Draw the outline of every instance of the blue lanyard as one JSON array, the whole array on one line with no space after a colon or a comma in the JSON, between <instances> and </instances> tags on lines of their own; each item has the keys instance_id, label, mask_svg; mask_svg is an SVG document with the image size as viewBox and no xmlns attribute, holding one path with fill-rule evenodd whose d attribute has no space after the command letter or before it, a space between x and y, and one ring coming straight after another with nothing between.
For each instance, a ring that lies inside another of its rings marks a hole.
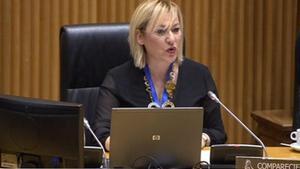
<instances>
[{"instance_id":1,"label":"blue lanyard","mask_svg":"<svg viewBox=\"0 0 300 169\"><path fill-rule=\"evenodd\" d=\"M167 89L164 89L163 94L161 100L158 98L156 91L155 86L152 79L150 70L148 65L146 65L144 69L144 72L147 79L148 80L151 91L152 99L153 97L153 102L157 103L161 108L163 104L167 101L168 101L168 94L166 90ZM170 75L169 75L172 69L173 65L173 62L169 67L167 73L166 78L167 82L170 78Z\"/></svg>"}]
</instances>

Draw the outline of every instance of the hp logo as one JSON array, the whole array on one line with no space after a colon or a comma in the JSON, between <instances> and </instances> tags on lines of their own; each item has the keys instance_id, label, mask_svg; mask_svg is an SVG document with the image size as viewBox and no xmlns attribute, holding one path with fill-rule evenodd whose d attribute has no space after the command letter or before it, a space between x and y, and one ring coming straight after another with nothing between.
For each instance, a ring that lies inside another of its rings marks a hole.
<instances>
[{"instance_id":1,"label":"hp logo","mask_svg":"<svg viewBox=\"0 0 300 169\"><path fill-rule=\"evenodd\" d=\"M152 135L152 140L155 141L159 141L160 139L160 135Z\"/></svg>"}]
</instances>

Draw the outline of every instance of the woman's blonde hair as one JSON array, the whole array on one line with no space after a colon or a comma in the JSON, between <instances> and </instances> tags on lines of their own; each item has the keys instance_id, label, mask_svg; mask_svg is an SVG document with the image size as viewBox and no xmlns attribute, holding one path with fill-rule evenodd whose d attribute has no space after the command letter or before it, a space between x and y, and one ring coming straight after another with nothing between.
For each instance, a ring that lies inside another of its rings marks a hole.
<instances>
[{"instance_id":1,"label":"woman's blonde hair","mask_svg":"<svg viewBox=\"0 0 300 169\"><path fill-rule=\"evenodd\" d=\"M146 52L143 45L138 44L137 39L137 34L139 30L142 34L146 30L147 26L151 26L152 30L163 13L171 13L172 18L178 17L181 33L182 31L182 36L177 57L176 62L181 63L183 59L183 20L181 11L179 7L175 3L170 0L146 0L137 7L133 14L130 23L129 38L129 44L131 53L134 60L135 66L141 69L145 67L146 63Z\"/></svg>"}]
</instances>

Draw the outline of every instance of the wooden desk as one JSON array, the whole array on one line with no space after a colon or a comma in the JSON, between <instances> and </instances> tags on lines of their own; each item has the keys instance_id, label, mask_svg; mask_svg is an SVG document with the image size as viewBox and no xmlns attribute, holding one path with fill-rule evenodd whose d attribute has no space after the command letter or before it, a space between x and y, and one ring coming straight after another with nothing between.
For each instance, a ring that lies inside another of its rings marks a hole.
<instances>
[{"instance_id":1,"label":"wooden desk","mask_svg":"<svg viewBox=\"0 0 300 169\"><path fill-rule=\"evenodd\" d=\"M279 146L281 142L286 143L291 143L290 134L291 131L292 133L292 123L293 119L292 118L291 111L287 110L267 110L263 111L255 111L251 113L252 118L257 122L256 135L262 140L266 146Z\"/></svg>"},{"instance_id":2,"label":"wooden desk","mask_svg":"<svg viewBox=\"0 0 300 169\"><path fill-rule=\"evenodd\" d=\"M289 147L267 147L267 152L269 156L269 157L278 158L293 158L300 159L300 152L295 151L293 150Z\"/></svg>"}]
</instances>

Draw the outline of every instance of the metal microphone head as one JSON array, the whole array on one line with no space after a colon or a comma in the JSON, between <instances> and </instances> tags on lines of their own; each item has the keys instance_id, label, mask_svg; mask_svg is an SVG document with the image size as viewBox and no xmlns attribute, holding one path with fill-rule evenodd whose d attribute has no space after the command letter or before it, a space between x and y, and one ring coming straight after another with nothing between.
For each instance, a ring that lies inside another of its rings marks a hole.
<instances>
[{"instance_id":1,"label":"metal microphone head","mask_svg":"<svg viewBox=\"0 0 300 169\"><path fill-rule=\"evenodd\" d=\"M84 125L86 128L90 128L90 126L88 121L84 116L83 122L84 120Z\"/></svg>"},{"instance_id":2,"label":"metal microphone head","mask_svg":"<svg viewBox=\"0 0 300 169\"><path fill-rule=\"evenodd\" d=\"M211 91L208 91L208 95L210 98L218 103L219 101L219 100L215 94Z\"/></svg>"}]
</instances>

